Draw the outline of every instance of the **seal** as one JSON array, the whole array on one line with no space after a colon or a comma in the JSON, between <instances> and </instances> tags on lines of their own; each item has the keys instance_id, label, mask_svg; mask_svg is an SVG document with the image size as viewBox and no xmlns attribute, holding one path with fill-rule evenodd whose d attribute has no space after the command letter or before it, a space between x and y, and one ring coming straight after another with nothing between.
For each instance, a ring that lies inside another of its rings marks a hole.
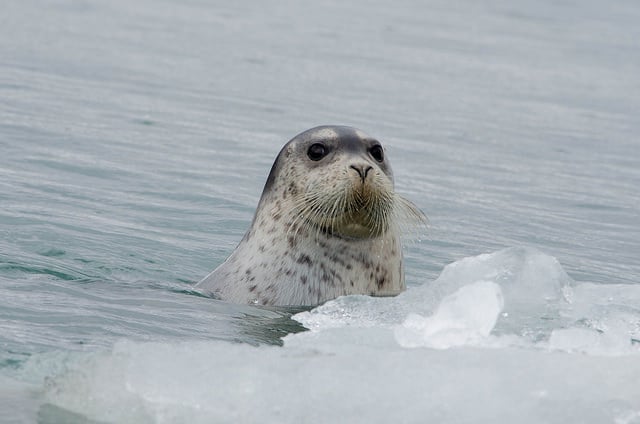
<instances>
[{"instance_id":1,"label":"seal","mask_svg":"<svg viewBox=\"0 0 640 424\"><path fill-rule=\"evenodd\" d=\"M284 306L314 306L342 295L359 294L378 296L394 296L405 290L401 236L403 224L425 224L427 218L412 203L395 193L392 171L381 143L357 129L344 126L321 126L304 131L289 141L278 154L268 177L251 226L228 259L196 285L206 295L236 303Z\"/></svg>"}]
</instances>

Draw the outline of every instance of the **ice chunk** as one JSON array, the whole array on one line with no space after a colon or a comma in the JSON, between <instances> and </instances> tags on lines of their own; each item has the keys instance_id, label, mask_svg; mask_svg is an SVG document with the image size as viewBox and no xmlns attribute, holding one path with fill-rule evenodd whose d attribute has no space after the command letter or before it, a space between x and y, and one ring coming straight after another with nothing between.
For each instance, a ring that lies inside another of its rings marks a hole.
<instances>
[{"instance_id":1,"label":"ice chunk","mask_svg":"<svg viewBox=\"0 0 640 424\"><path fill-rule=\"evenodd\" d=\"M608 355L615 356L634 353L639 353L640 349L634 347L630 338L624 332L614 331L604 332L586 328L570 328L566 329L558 329L553 331L548 344L551 349L563 350L569 352L585 353L593 355Z\"/></svg>"},{"instance_id":2,"label":"ice chunk","mask_svg":"<svg viewBox=\"0 0 640 424\"><path fill-rule=\"evenodd\" d=\"M625 332L631 339L640 340L640 284L602 284L583 283L574 285L571 294L571 302L563 307L564 316L576 322L581 322L594 329L605 332Z\"/></svg>"},{"instance_id":3,"label":"ice chunk","mask_svg":"<svg viewBox=\"0 0 640 424\"><path fill-rule=\"evenodd\" d=\"M480 281L463 287L446 297L439 306L434 315L426 318L416 314L409 315L402 325L395 329L396 338L400 345L406 347L414 347L423 346L442 349L456 346L477 344L488 336L494 327L504 304L501 289L495 282Z\"/></svg>"},{"instance_id":4,"label":"ice chunk","mask_svg":"<svg viewBox=\"0 0 640 424\"><path fill-rule=\"evenodd\" d=\"M497 327L498 333L534 334L548 332L554 322L558 320L558 310L565 301L565 293L572 281L556 259L533 248L525 247L513 247L496 252L463 259L447 266L433 285L433 290L439 293L449 293L453 290L480 280L494 282L500 286L504 297L504 310Z\"/></svg>"},{"instance_id":5,"label":"ice chunk","mask_svg":"<svg viewBox=\"0 0 640 424\"><path fill-rule=\"evenodd\" d=\"M102 422L162 422L166 423L251 422L276 423L319 422L459 422L517 422L523 424L545 422L605 422L636 423L640 414L640 372L637 339L640 319L640 286L573 284L554 258L532 249L516 248L462 260L448 266L436 281L411 289L396 298L344 297L295 317L314 330L286 336L282 347L187 341L179 344L121 342L108 352L57 356L50 354L31 357L22 373L35 376L48 369L43 401L57 409L40 411L39 415L73 413Z\"/></svg>"},{"instance_id":6,"label":"ice chunk","mask_svg":"<svg viewBox=\"0 0 640 424\"><path fill-rule=\"evenodd\" d=\"M296 314L293 318L312 331L320 331L334 328L349 327L359 327L390 326L401 322L409 312L410 302L405 300L406 292L394 298L379 298L364 296L346 296L330 301L311 310Z\"/></svg>"},{"instance_id":7,"label":"ice chunk","mask_svg":"<svg viewBox=\"0 0 640 424\"><path fill-rule=\"evenodd\" d=\"M640 286L629 284L609 284L605 285L588 283L580 283L573 286L571 292L571 301L562 308L561 313L569 323L568 328L562 328L554 330L549 341L549 348L573 352L580 352L595 355L619 355L640 353L640 305Z\"/></svg>"},{"instance_id":8,"label":"ice chunk","mask_svg":"<svg viewBox=\"0 0 640 424\"><path fill-rule=\"evenodd\" d=\"M310 329L317 331L346 326L357 327L383 326L391 328L401 323L411 314L431 316L443 299L461 288L482 281L498 284L504 300L504 308L496 326L496 333L526 335L532 339L537 340L548 336L554 327L559 326L560 319L559 310L565 303L565 293L572 281L555 258L532 248L514 247L491 253L462 259L445 267L441 274L434 282L411 288L397 297L390 299L371 298L364 296L350 296L337 299L308 312L297 314L294 318Z\"/></svg>"},{"instance_id":9,"label":"ice chunk","mask_svg":"<svg viewBox=\"0 0 640 424\"><path fill-rule=\"evenodd\" d=\"M112 350L101 354L89 353L87 358L68 358L67 371L49 378L45 391L45 402L100 422L175 423L248 422L275 423L326 422L370 423L375 422L441 422L474 423L481 422L522 423L614 422L640 411L640 370L636 356L602 357L534 349L404 349L390 339L388 345L372 347L350 342L364 329L340 328L342 342L328 345L317 339L307 338L297 346L259 347L222 342L148 343L119 342Z\"/></svg>"},{"instance_id":10,"label":"ice chunk","mask_svg":"<svg viewBox=\"0 0 640 424\"><path fill-rule=\"evenodd\" d=\"M38 387L0 374L0 423L26 423L37 422L37 404L33 402L24 403L24 399L35 400Z\"/></svg>"}]
</instances>

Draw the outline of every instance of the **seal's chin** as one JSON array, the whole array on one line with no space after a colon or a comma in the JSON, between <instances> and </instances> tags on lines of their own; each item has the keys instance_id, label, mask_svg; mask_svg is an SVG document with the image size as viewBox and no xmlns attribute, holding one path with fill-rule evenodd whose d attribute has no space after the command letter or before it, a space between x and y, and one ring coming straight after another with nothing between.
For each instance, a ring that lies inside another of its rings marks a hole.
<instances>
[{"instance_id":1,"label":"seal's chin","mask_svg":"<svg viewBox=\"0 0 640 424\"><path fill-rule=\"evenodd\" d=\"M379 237L385 234L389 226L389 214L390 206L387 202L380 198L369 198L363 199L359 197L357 198L352 198L345 202L345 208L329 218L326 217L321 224L323 232L331 234L342 238L357 239L367 239Z\"/></svg>"},{"instance_id":2,"label":"seal's chin","mask_svg":"<svg viewBox=\"0 0 640 424\"><path fill-rule=\"evenodd\" d=\"M367 226L352 222L337 226L333 228L332 234L338 236L342 238L357 239L368 239L378 237L384 234L384 232Z\"/></svg>"}]
</instances>

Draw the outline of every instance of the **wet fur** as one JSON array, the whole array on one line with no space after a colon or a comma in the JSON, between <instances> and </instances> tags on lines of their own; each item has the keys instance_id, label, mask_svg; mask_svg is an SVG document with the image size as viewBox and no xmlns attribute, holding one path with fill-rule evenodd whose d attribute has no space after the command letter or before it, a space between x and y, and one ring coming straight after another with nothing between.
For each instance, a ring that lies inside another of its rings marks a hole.
<instances>
[{"instance_id":1,"label":"wet fur","mask_svg":"<svg viewBox=\"0 0 640 424\"><path fill-rule=\"evenodd\" d=\"M198 284L198 288L215 297L233 302L269 305L315 305L336 297L349 294L366 294L378 296L396 295L405 289L400 236L402 223L411 227L425 222L425 216L408 201L394 192L392 172L386 157L382 164L372 158L368 149L378 142L355 129L347 127L317 127L295 137L284 146L273 165L251 226L238 246L228 259ZM306 154L309 145L320 141L330 147L330 153L320 161L311 161ZM372 167L364 179L351 165Z\"/></svg>"}]
</instances>

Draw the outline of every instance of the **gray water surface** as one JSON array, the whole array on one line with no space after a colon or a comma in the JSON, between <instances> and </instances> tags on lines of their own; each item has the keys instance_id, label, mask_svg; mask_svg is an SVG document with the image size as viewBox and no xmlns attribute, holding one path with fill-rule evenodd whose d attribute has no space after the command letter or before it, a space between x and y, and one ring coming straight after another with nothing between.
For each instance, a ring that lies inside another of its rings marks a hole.
<instances>
[{"instance_id":1,"label":"gray water surface","mask_svg":"<svg viewBox=\"0 0 640 424\"><path fill-rule=\"evenodd\" d=\"M574 281L602 286L640 284L640 6L635 1L501 2L497 1L303 2L109 1L25 1L5 3L0 19L0 376L12 379L5 385L23 407L38 410L43 399L20 396L19 381L43 388L43 377L57 373L56 364L76 363L76 359L52 361L35 375L25 365L37 355L101 352L119 342L181 343L189 340L280 344L282 335L304 329L289 318L295 311L232 305L199 296L192 286L228 256L247 229L273 159L283 144L299 132L320 124L354 125L381 140L389 152L398 191L418 205L430 218L430 232L404 249L409 289L428 285L453 261L514 246L530 246L556 259ZM452 415L413 414L446 422ZM85 416L104 417L76 407ZM176 422L187 419L175 408Z\"/></svg>"}]
</instances>

